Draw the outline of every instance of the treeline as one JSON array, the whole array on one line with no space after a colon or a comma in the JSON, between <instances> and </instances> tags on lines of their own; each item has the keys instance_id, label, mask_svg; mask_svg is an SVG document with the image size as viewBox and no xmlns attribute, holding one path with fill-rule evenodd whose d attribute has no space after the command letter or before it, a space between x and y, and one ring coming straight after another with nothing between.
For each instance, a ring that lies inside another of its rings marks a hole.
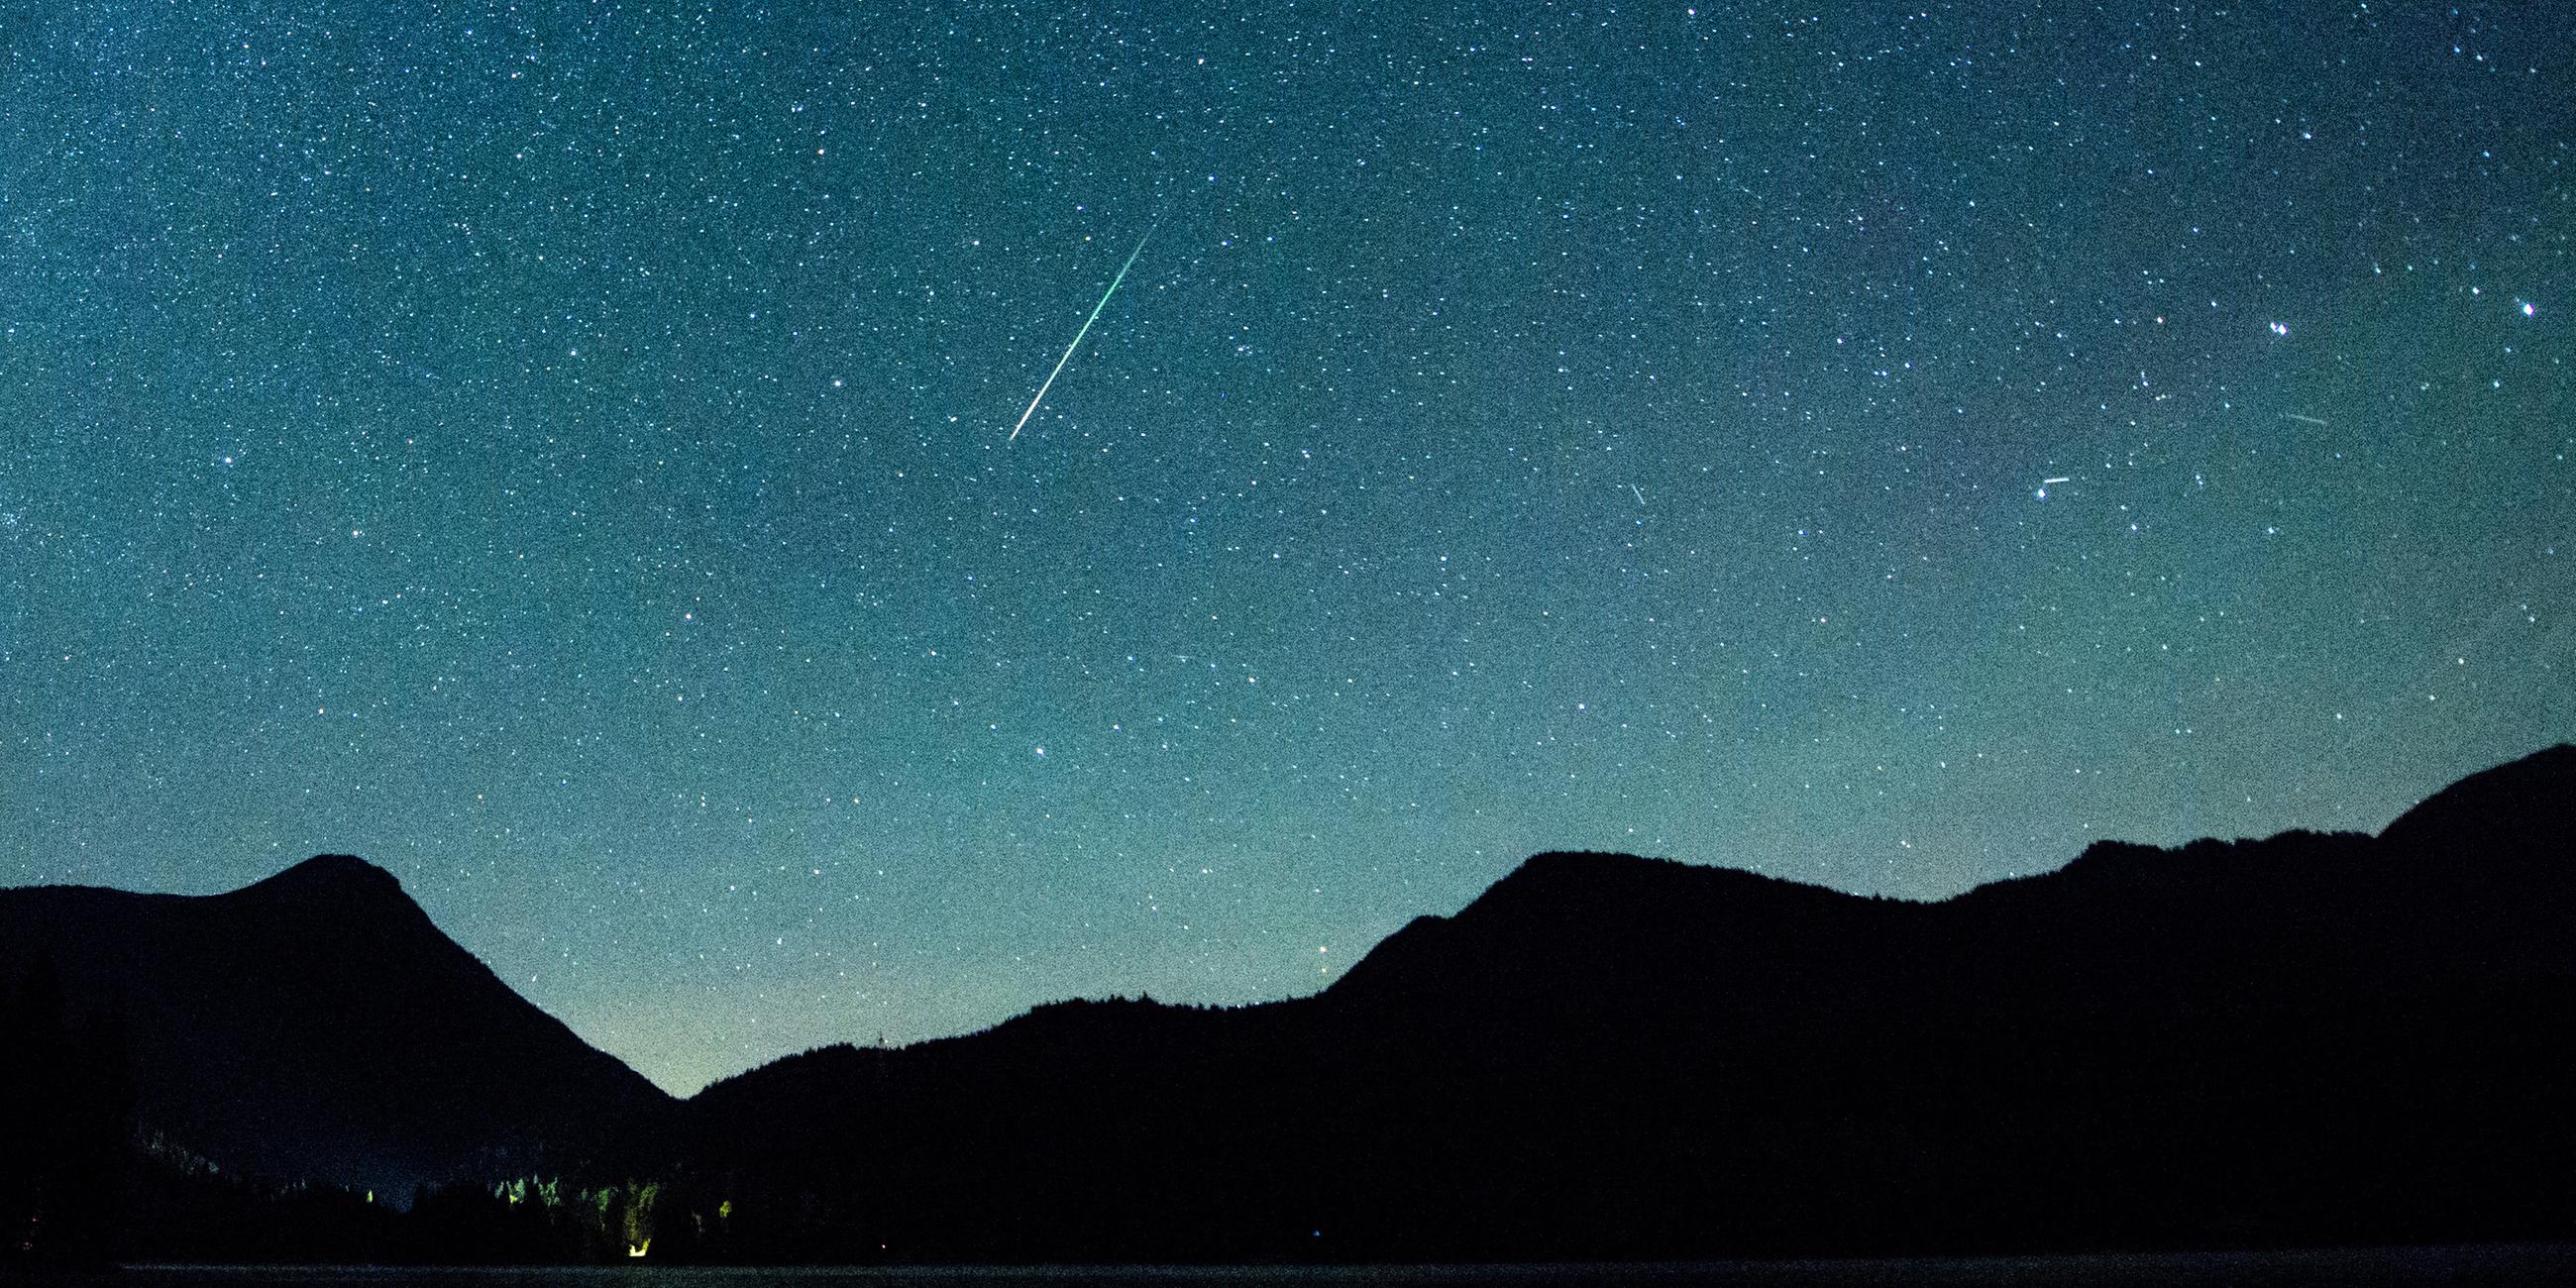
<instances>
[{"instance_id":1,"label":"treeline","mask_svg":"<svg viewBox=\"0 0 2576 1288\"><path fill-rule=\"evenodd\" d=\"M132 1089L121 1031L103 1016L77 1020L67 1013L61 981L51 962L39 960L14 973L0 973L0 1269L95 1264L109 1259L123 1203Z\"/></svg>"},{"instance_id":2,"label":"treeline","mask_svg":"<svg viewBox=\"0 0 2576 1288\"><path fill-rule=\"evenodd\" d=\"M733 1204L710 1187L680 1181L547 1177L462 1181L396 1196L238 1174L135 1122L133 1078L122 1027L114 1014L76 1014L53 962L40 958L11 969L0 965L0 1272L157 1261L215 1263L588 1264L631 1260L688 1261L747 1255L733 1247Z\"/></svg>"},{"instance_id":3,"label":"treeline","mask_svg":"<svg viewBox=\"0 0 2576 1288\"><path fill-rule=\"evenodd\" d=\"M656 1179L587 1184L554 1177L522 1177L503 1182L464 1181L419 1189L404 1208L379 1195L325 1185L283 1184L230 1177L203 1165L164 1155L137 1169L145 1180L132 1191L128 1227L117 1245L119 1260L260 1264L550 1265L619 1263L646 1257L658 1263L737 1259L743 1252L731 1246L732 1204L707 1187Z\"/></svg>"}]
</instances>

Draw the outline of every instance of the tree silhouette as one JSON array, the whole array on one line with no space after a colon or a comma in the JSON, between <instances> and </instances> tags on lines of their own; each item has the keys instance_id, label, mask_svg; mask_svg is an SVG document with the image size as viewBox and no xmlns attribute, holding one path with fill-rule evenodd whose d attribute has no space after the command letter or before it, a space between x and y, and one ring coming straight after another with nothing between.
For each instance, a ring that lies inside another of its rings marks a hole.
<instances>
[{"instance_id":1,"label":"tree silhouette","mask_svg":"<svg viewBox=\"0 0 2576 1288\"><path fill-rule=\"evenodd\" d=\"M76 1024L66 1010L61 979L51 959L39 958L21 971L0 1002L0 1265L72 1265L104 1262L112 1255L121 1203L121 1185L130 1132L131 1087L120 1027L104 1016L89 1016Z\"/></svg>"}]
</instances>

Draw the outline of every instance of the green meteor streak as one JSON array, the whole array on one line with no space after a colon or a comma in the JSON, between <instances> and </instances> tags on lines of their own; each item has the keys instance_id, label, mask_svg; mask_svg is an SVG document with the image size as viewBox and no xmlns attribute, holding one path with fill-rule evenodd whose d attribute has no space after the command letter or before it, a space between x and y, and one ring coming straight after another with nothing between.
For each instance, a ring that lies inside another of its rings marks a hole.
<instances>
[{"instance_id":1,"label":"green meteor streak","mask_svg":"<svg viewBox=\"0 0 2576 1288\"><path fill-rule=\"evenodd\" d=\"M1008 436L1006 442L1014 440L1043 400L1054 381L1067 364L1137 258L1159 224L1159 220L1146 231L1112 280L1100 300L1095 306Z\"/></svg>"}]
</instances>

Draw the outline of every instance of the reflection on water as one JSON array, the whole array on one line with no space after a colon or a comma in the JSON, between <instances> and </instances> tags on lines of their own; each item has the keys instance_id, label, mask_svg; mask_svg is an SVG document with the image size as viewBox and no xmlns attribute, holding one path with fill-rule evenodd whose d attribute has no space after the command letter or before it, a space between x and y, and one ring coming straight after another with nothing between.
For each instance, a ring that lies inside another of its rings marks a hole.
<instances>
[{"instance_id":1,"label":"reflection on water","mask_svg":"<svg viewBox=\"0 0 2576 1288\"><path fill-rule=\"evenodd\" d=\"M901 1268L897 1269L636 1267L491 1269L429 1269L342 1267L141 1267L86 1282L123 1288L240 1288L277 1284L289 1288L837 1288L1267 1288L1272 1285L1354 1286L1579 1288L1586 1285L1639 1285L1648 1288L1697 1288L1702 1285L1750 1288L2111 1288L2183 1286L2289 1288L2436 1284L2457 1288L2576 1284L2576 1246L2505 1247L1871 1261L1736 1262L1663 1265L1559 1266Z\"/></svg>"}]
</instances>

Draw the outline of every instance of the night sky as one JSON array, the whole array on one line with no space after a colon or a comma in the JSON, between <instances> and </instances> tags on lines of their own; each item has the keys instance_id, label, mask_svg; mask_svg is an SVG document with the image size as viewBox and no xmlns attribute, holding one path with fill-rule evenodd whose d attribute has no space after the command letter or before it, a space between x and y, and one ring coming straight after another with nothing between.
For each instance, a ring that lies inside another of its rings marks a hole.
<instances>
[{"instance_id":1,"label":"night sky","mask_svg":"<svg viewBox=\"0 0 2576 1288\"><path fill-rule=\"evenodd\" d=\"M2378 827L2448 779L2576 734L2576 17L2559 5L2090 5L1000 4L0 0L0 879L212 894L329 850L383 863L447 931L581 1034L678 1091L806 1045L954 1034L1067 995L1236 1003L1315 990L1411 916L1454 910L1535 850L1613 848L1917 898L2062 864L2090 841ZM1009 434L1095 304L1098 318L1015 440Z\"/></svg>"}]
</instances>

